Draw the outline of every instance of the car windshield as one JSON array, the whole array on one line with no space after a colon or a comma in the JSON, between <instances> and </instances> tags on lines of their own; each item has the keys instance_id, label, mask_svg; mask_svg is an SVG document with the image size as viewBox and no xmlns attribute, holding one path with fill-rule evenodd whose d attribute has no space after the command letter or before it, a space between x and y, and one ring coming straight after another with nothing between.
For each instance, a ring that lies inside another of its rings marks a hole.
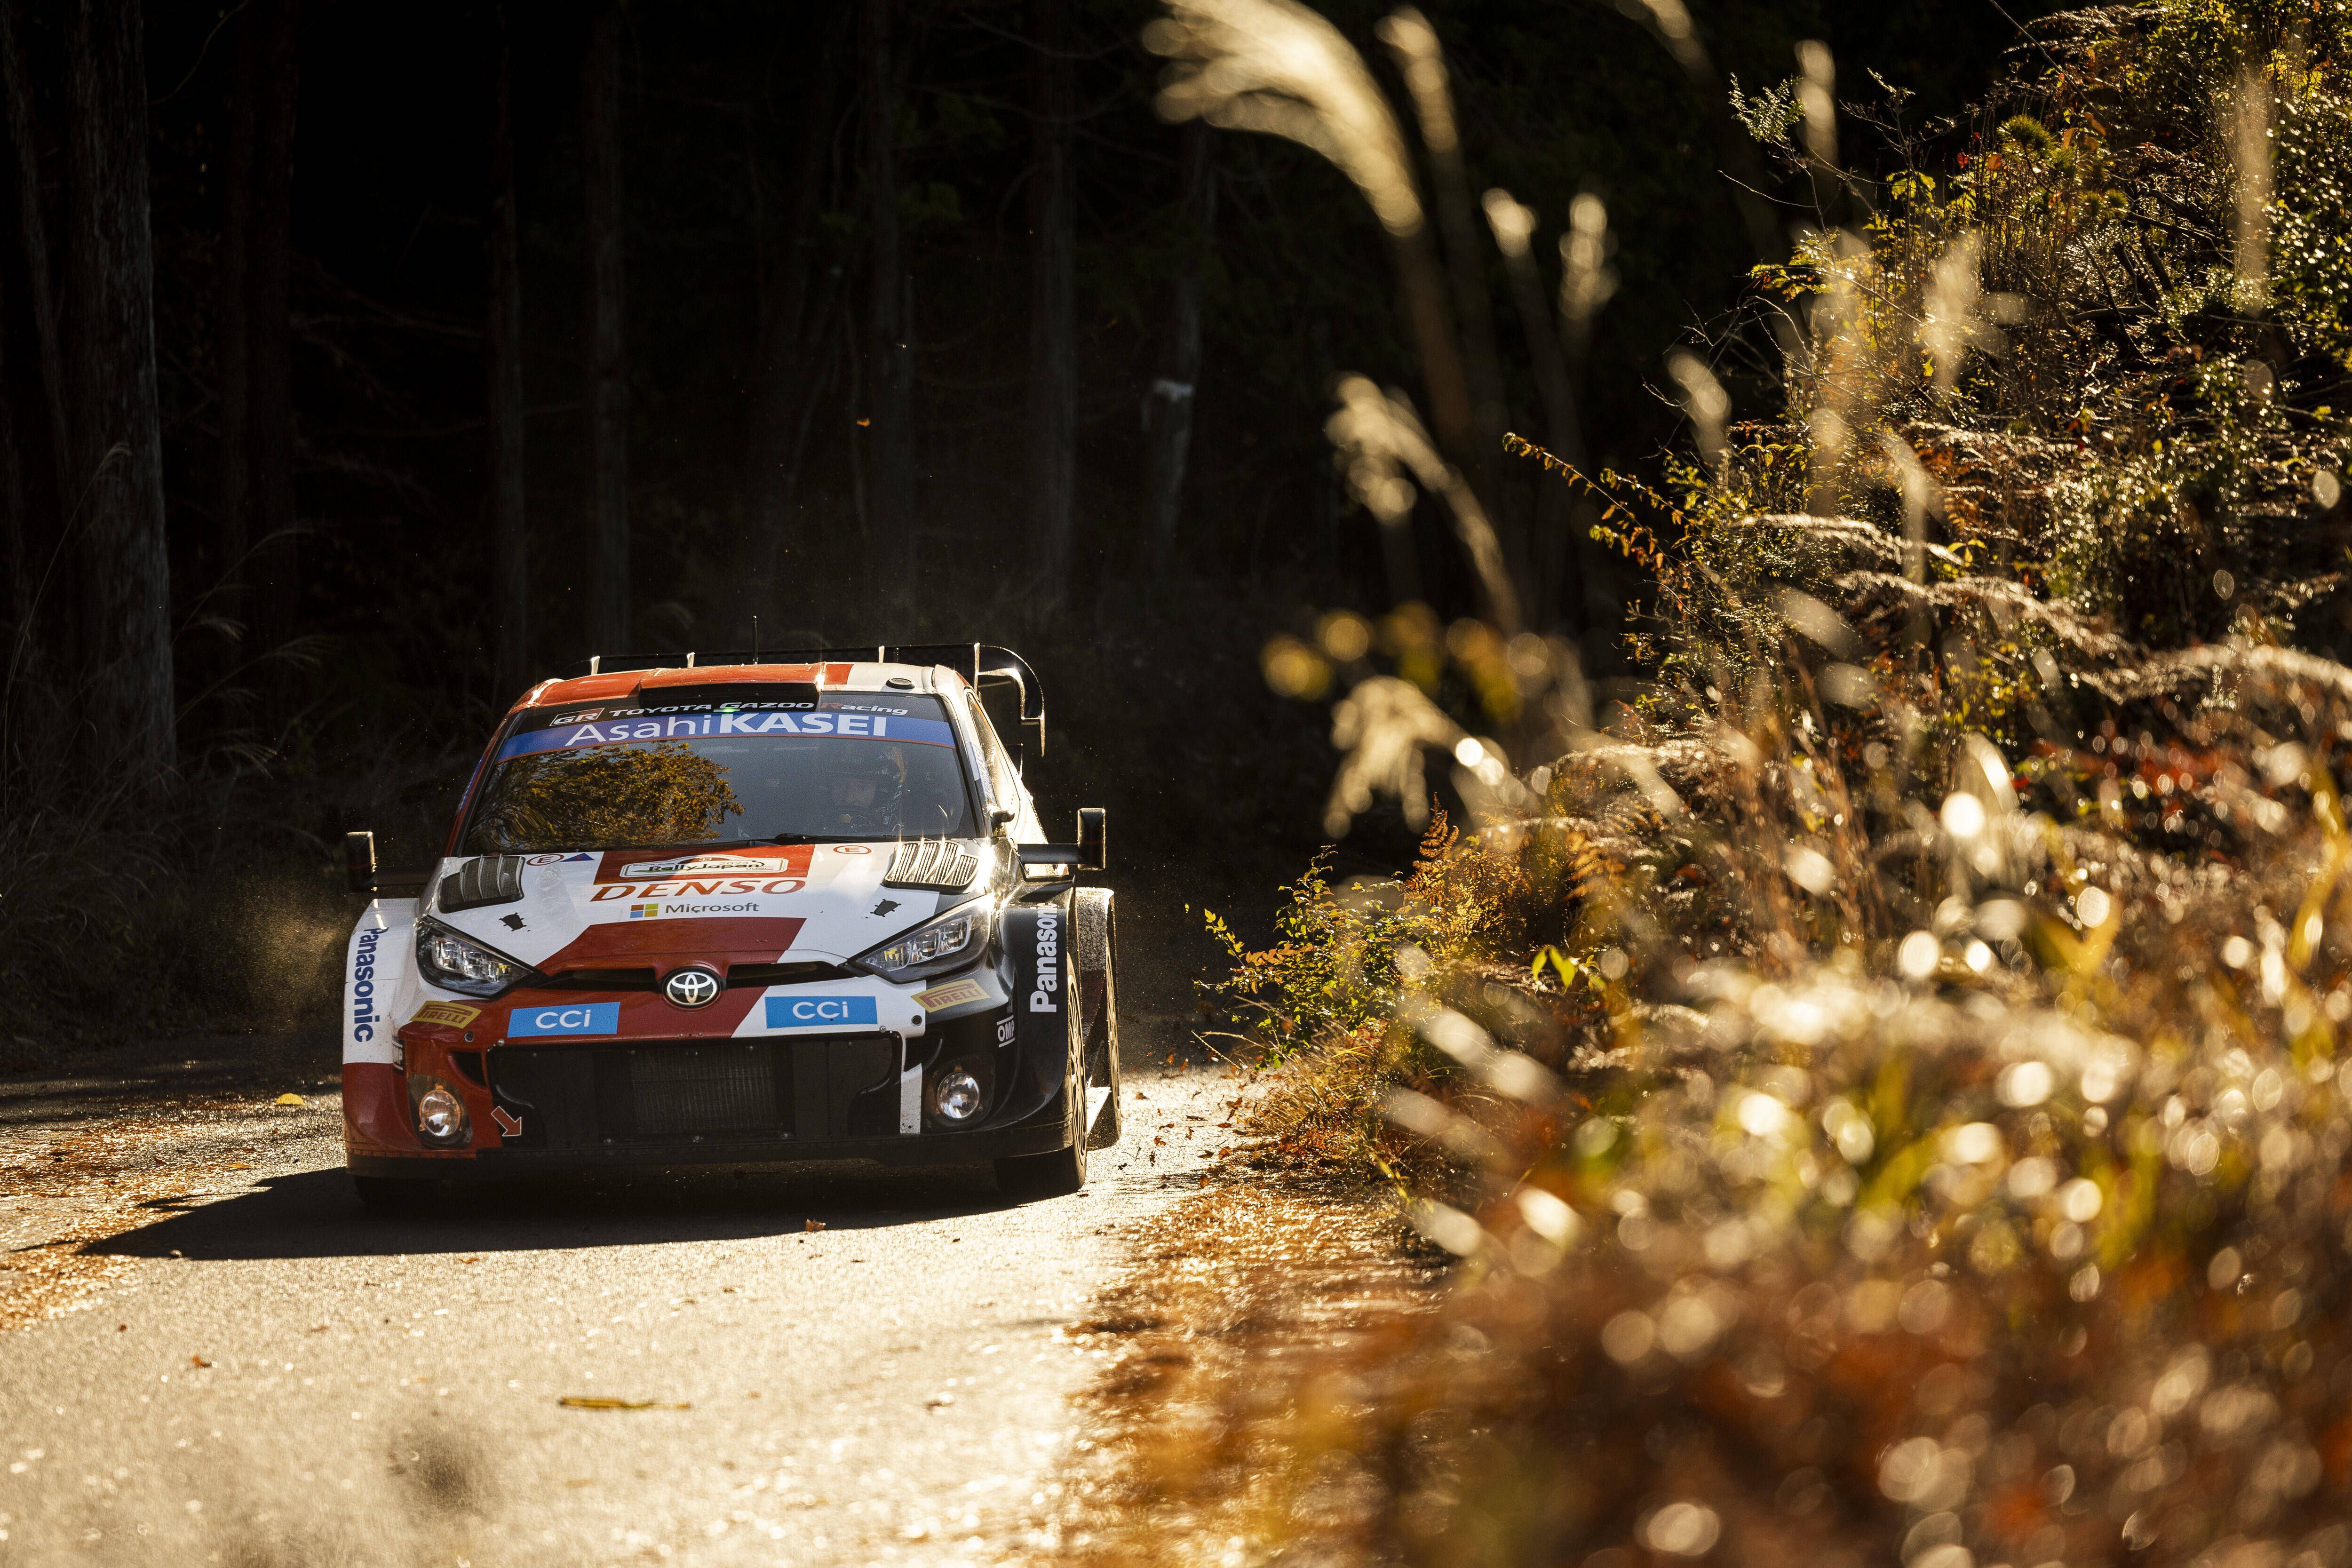
<instances>
[{"instance_id":1,"label":"car windshield","mask_svg":"<svg viewBox=\"0 0 2352 1568\"><path fill-rule=\"evenodd\" d=\"M470 816L461 853L530 853L699 844L738 839L794 841L973 836L970 798L952 730L937 698L909 694L818 693L814 688L782 688L789 695L762 698L751 688L739 700L662 704L648 690L622 702L529 712L500 747Z\"/></svg>"}]
</instances>

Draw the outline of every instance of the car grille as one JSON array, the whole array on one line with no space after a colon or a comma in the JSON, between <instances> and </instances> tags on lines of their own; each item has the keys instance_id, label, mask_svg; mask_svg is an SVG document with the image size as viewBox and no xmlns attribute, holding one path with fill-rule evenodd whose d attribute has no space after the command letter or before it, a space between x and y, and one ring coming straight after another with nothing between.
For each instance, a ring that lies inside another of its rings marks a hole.
<instances>
[{"instance_id":1,"label":"car grille","mask_svg":"<svg viewBox=\"0 0 2352 1568\"><path fill-rule=\"evenodd\" d=\"M621 1058L622 1072L599 1076L600 1124L647 1139L735 1134L772 1134L789 1127L790 1081L779 1082L777 1052L758 1045L659 1048L611 1053Z\"/></svg>"},{"instance_id":2,"label":"car grille","mask_svg":"<svg viewBox=\"0 0 2352 1568\"><path fill-rule=\"evenodd\" d=\"M897 1131L898 1045L892 1036L866 1035L773 1041L664 1041L593 1048L499 1047L488 1053L488 1073L500 1102L521 1124L521 1134L504 1140L504 1147L554 1150L697 1142L810 1142L834 1138L890 1135Z\"/></svg>"}]
</instances>

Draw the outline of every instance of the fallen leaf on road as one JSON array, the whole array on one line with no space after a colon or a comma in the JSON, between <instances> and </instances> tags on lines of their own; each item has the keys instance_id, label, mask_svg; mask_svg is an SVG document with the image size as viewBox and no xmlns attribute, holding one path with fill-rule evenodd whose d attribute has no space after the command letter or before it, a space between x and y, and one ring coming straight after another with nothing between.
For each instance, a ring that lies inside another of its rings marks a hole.
<instances>
[{"instance_id":1,"label":"fallen leaf on road","mask_svg":"<svg viewBox=\"0 0 2352 1568\"><path fill-rule=\"evenodd\" d=\"M467 1256L457 1260L462 1264L471 1264L478 1263L481 1259L477 1256Z\"/></svg>"},{"instance_id":2,"label":"fallen leaf on road","mask_svg":"<svg viewBox=\"0 0 2352 1568\"><path fill-rule=\"evenodd\" d=\"M561 1406L568 1408L600 1410L691 1409L690 1403L670 1403L652 1401L633 1401L604 1396L562 1396L558 1402Z\"/></svg>"},{"instance_id":3,"label":"fallen leaf on road","mask_svg":"<svg viewBox=\"0 0 2352 1568\"><path fill-rule=\"evenodd\" d=\"M252 1164L245 1163L231 1163L224 1168L230 1170L249 1170L255 1168Z\"/></svg>"},{"instance_id":4,"label":"fallen leaf on road","mask_svg":"<svg viewBox=\"0 0 2352 1568\"><path fill-rule=\"evenodd\" d=\"M804 1222L804 1230L811 1233L821 1232L827 1228L825 1222L810 1219Z\"/></svg>"},{"instance_id":5,"label":"fallen leaf on road","mask_svg":"<svg viewBox=\"0 0 2352 1568\"><path fill-rule=\"evenodd\" d=\"M279 1106L303 1107L307 1102L302 1097L290 1092L279 1095L273 1103Z\"/></svg>"},{"instance_id":6,"label":"fallen leaf on road","mask_svg":"<svg viewBox=\"0 0 2352 1568\"><path fill-rule=\"evenodd\" d=\"M317 1325L312 1325L304 1331L309 1332L317 1332L325 1331L329 1329L330 1325L326 1323L321 1323Z\"/></svg>"},{"instance_id":7,"label":"fallen leaf on road","mask_svg":"<svg viewBox=\"0 0 2352 1568\"><path fill-rule=\"evenodd\" d=\"M955 1404L955 1396L952 1393L942 1392L933 1394L926 1403L926 1408L935 1409Z\"/></svg>"},{"instance_id":8,"label":"fallen leaf on road","mask_svg":"<svg viewBox=\"0 0 2352 1568\"><path fill-rule=\"evenodd\" d=\"M193 1366L199 1368L210 1368L215 1364L200 1354L192 1354L190 1360Z\"/></svg>"}]
</instances>

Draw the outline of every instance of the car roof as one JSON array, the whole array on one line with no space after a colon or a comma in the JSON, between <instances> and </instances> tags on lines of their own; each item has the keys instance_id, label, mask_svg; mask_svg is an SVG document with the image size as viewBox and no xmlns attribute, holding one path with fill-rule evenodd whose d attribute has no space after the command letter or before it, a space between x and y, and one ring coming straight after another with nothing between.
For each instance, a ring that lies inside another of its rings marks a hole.
<instances>
[{"instance_id":1,"label":"car roof","mask_svg":"<svg viewBox=\"0 0 2352 1568\"><path fill-rule=\"evenodd\" d=\"M518 710L612 700L641 690L650 692L678 687L706 688L735 684L812 684L827 690L870 691L885 689L891 679L908 681L913 690L926 692L951 691L967 684L961 676L947 666L871 662L827 662L822 663L694 665L652 669L635 669L546 681L530 690L514 705Z\"/></svg>"}]
</instances>

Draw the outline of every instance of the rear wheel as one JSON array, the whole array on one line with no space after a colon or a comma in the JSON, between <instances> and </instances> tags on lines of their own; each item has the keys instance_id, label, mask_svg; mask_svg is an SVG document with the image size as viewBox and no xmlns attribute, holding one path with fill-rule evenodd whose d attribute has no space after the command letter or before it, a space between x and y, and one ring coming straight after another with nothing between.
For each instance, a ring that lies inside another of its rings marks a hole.
<instances>
[{"instance_id":1,"label":"rear wheel","mask_svg":"<svg viewBox=\"0 0 2352 1568\"><path fill-rule=\"evenodd\" d=\"M415 1179L353 1174L352 1180L358 1200L368 1209L378 1212L417 1212L429 1207L438 1193L439 1183Z\"/></svg>"}]
</instances>

